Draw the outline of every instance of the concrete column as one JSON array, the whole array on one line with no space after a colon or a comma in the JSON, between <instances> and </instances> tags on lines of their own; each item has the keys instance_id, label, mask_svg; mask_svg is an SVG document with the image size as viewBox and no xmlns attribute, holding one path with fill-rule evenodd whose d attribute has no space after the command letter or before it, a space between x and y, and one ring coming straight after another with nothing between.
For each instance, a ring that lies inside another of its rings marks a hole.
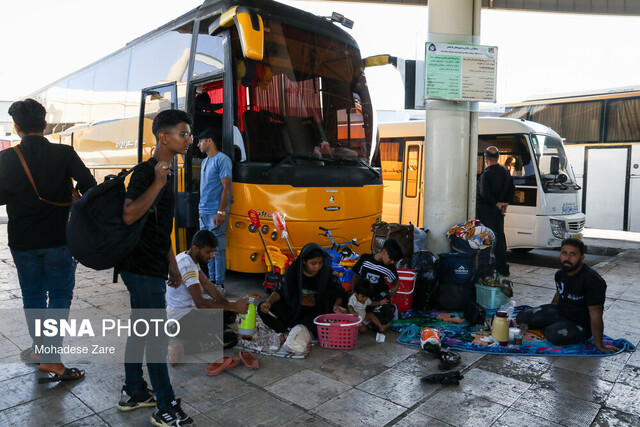
<instances>
[{"instance_id":1,"label":"concrete column","mask_svg":"<svg viewBox=\"0 0 640 427\"><path fill-rule=\"evenodd\" d=\"M430 228L427 247L432 253L450 252L449 242L444 235L453 224L475 217L475 201L477 134L477 113L471 113L469 103L431 100L426 103L425 161L424 178L425 193L424 198L424 227ZM481 0L428 0L428 41L433 42L471 44L478 44L479 38L474 39L474 34L479 35Z\"/></svg>"}]
</instances>

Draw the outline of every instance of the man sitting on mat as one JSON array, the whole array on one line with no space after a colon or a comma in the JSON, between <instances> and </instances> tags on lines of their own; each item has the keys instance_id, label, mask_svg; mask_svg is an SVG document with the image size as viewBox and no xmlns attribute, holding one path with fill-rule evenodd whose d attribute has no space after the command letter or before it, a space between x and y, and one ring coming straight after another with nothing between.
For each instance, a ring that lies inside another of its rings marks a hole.
<instances>
[{"instance_id":1,"label":"man sitting on mat","mask_svg":"<svg viewBox=\"0 0 640 427\"><path fill-rule=\"evenodd\" d=\"M619 351L616 347L605 345L603 341L603 305L605 301L606 282L596 271L584 264L584 244L581 240L574 238L569 238L562 241L560 257L562 267L555 275L556 293L551 303L519 313L516 318L518 325L525 325L532 329L542 329L546 339L556 345L563 345L574 344L588 339L592 336L596 348L602 352L613 353Z\"/></svg>"},{"instance_id":2,"label":"man sitting on mat","mask_svg":"<svg viewBox=\"0 0 640 427\"><path fill-rule=\"evenodd\" d=\"M200 264L207 263L213 258L217 245L217 239L211 231L205 230L200 230L193 236L191 249L176 256L176 260L180 271L182 282L177 288L166 286L167 318L179 320L180 326L180 331L177 337L179 341L169 347L169 362L174 366L183 353L191 354L209 350L218 345L218 339L215 335L207 334L203 332L215 330L202 327L215 319L218 314L211 310L198 310L202 309L223 309L225 329L222 340L225 349L237 344L237 338L234 332L228 329L228 325L235 323L236 313L246 314L248 310L248 297L232 302L228 301L218 290L200 268ZM210 296L213 300L204 296L203 289Z\"/></svg>"}]
</instances>

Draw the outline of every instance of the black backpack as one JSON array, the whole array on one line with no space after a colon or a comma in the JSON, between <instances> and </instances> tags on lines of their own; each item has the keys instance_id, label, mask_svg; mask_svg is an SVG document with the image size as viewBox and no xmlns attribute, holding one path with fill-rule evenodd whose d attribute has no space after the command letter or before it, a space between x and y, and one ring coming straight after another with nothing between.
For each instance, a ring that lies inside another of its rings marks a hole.
<instances>
[{"instance_id":1,"label":"black backpack","mask_svg":"<svg viewBox=\"0 0 640 427\"><path fill-rule=\"evenodd\" d=\"M124 260L136 246L147 218L148 212L139 220L131 225L126 225L122 219L122 213L126 190L124 182L126 178L138 165L117 175L108 175L103 183L89 190L71 205L70 213L66 227L66 238L67 244L74 258L83 265L96 270L102 270L114 267Z\"/></svg>"}]
</instances>

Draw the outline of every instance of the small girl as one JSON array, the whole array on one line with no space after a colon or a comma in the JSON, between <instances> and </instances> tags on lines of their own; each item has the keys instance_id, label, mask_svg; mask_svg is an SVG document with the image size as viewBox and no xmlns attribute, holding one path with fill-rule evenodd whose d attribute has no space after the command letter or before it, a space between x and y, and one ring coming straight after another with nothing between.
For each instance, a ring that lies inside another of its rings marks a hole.
<instances>
[{"instance_id":1,"label":"small girl","mask_svg":"<svg viewBox=\"0 0 640 427\"><path fill-rule=\"evenodd\" d=\"M367 305L372 307L389 303L389 299L385 298L380 301L372 302L369 297L371 290L370 284L366 280L362 279L355 284L354 291L348 302L348 309L349 313L359 317L362 319L362 323L359 327L359 332L362 333L366 332L369 324L373 323L378 329L381 332L391 325L389 323L382 325L377 315L373 312L366 312Z\"/></svg>"}]
</instances>

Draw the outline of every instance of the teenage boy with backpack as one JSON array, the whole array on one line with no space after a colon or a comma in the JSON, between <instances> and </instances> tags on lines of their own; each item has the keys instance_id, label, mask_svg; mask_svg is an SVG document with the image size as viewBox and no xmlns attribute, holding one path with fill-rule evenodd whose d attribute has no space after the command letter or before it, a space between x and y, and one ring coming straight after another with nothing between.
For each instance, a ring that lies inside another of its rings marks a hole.
<instances>
[{"instance_id":1,"label":"teenage boy with backpack","mask_svg":"<svg viewBox=\"0 0 640 427\"><path fill-rule=\"evenodd\" d=\"M165 301L166 285L176 287L180 285L181 278L171 241L174 207L173 178L170 173L170 166L176 154L185 154L192 142L190 126L192 122L189 114L178 110L163 110L154 119L151 128L157 142L153 156L134 171L130 180L124 202L122 217L124 223L130 225L139 220L153 207L153 211L148 215L137 246L119 267L121 276L130 294L132 325L136 319L144 319L150 314L141 314L140 309L155 309L154 319L166 320ZM180 399L176 399L171 385L166 361L168 342L168 337L160 333L158 337L140 337L132 332L128 337L125 352L125 381L117 407L121 412L149 406L157 406L151 417L151 423L158 426L183 426L193 424L193 420L182 410ZM143 378L142 363L144 353L146 354L148 374L154 391L149 390Z\"/></svg>"}]
</instances>

